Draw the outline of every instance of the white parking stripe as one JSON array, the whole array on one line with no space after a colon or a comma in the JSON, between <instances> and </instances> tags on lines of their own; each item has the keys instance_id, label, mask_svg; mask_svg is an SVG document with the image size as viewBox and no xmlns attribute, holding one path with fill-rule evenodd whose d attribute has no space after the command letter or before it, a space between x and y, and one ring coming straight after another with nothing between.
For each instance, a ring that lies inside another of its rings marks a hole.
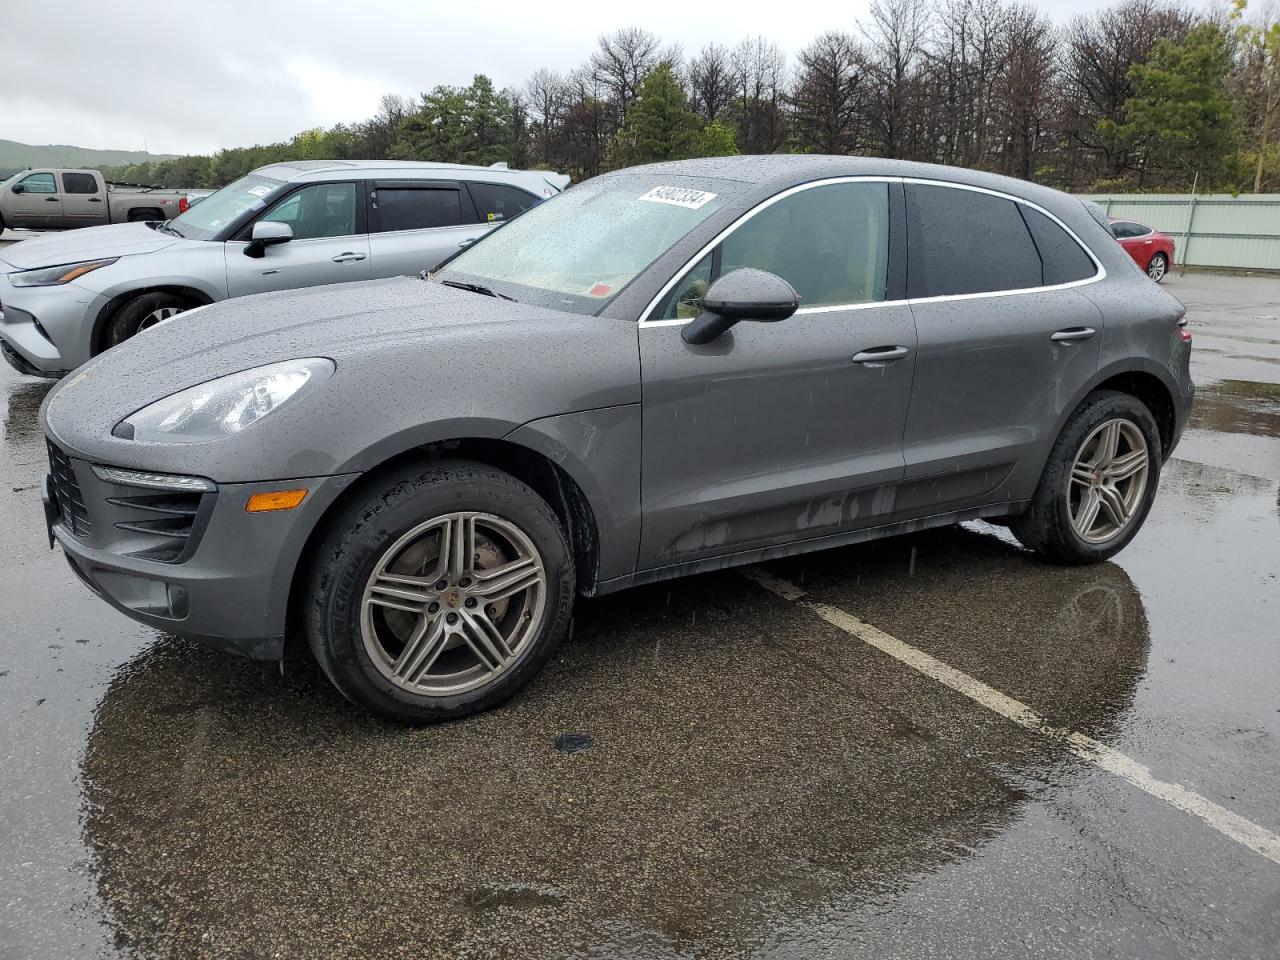
<instances>
[{"instance_id":1,"label":"white parking stripe","mask_svg":"<svg viewBox=\"0 0 1280 960\"><path fill-rule=\"evenodd\" d=\"M796 602L828 623L1021 726L1063 743L1074 755L1124 780L1176 808L1197 817L1217 831L1280 865L1280 836L1182 786L1157 779L1148 768L1123 753L1082 734L1054 726L1032 708L838 608L809 598L806 591L761 569L751 568L741 571L743 575L784 600Z\"/></svg>"}]
</instances>

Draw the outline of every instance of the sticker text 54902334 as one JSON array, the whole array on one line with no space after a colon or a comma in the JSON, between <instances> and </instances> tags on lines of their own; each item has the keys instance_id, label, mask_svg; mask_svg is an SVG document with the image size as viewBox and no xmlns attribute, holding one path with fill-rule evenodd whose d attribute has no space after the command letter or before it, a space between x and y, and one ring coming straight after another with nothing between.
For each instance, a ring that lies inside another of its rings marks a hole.
<instances>
[{"instance_id":1,"label":"sticker text 54902334","mask_svg":"<svg viewBox=\"0 0 1280 960\"><path fill-rule=\"evenodd\" d=\"M698 209L716 197L716 194L694 189L665 186L660 186L652 189L640 197L642 201L675 205L691 209Z\"/></svg>"}]
</instances>

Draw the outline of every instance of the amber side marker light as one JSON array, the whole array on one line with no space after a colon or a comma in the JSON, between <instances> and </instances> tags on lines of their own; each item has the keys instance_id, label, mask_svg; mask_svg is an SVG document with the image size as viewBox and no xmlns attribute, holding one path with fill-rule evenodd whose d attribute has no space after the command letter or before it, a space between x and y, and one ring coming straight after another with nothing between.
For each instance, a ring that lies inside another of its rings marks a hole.
<instances>
[{"instance_id":1,"label":"amber side marker light","mask_svg":"<svg viewBox=\"0 0 1280 960\"><path fill-rule=\"evenodd\" d=\"M307 489L294 489L290 490L256 493L250 496L246 505L246 512L264 512L288 510L293 509L301 503L307 493Z\"/></svg>"}]
</instances>

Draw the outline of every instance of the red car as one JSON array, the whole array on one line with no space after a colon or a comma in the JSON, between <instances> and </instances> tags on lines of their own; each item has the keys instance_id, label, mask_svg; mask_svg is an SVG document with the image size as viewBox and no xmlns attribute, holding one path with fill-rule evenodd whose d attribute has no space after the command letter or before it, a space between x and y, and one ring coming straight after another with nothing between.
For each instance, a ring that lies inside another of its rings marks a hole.
<instances>
[{"instance_id":1,"label":"red car","mask_svg":"<svg viewBox=\"0 0 1280 960\"><path fill-rule=\"evenodd\" d=\"M1134 221L1113 219L1109 221L1111 230L1119 243L1152 280L1160 283L1174 260L1174 242L1172 238L1150 227Z\"/></svg>"}]
</instances>

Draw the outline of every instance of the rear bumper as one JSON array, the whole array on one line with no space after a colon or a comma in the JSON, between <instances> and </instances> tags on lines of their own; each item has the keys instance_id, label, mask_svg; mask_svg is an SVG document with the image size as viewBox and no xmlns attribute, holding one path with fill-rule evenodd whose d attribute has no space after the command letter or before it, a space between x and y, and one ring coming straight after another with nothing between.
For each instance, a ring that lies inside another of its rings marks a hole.
<instances>
[{"instance_id":1,"label":"rear bumper","mask_svg":"<svg viewBox=\"0 0 1280 960\"><path fill-rule=\"evenodd\" d=\"M282 657L293 575L309 537L327 509L355 476L317 477L257 484L226 484L203 496L193 528L190 549L179 552L177 561L166 562L137 555L155 551L156 534L137 532L154 515L121 504L158 494L154 491L102 481L87 462L71 456L65 458L76 481L69 492L65 464L61 481L54 477L46 490L51 536L62 547L73 570L92 590L122 613L153 628L187 638L213 648L267 661ZM300 488L309 490L302 504L294 510L251 514L244 509L250 493Z\"/></svg>"}]
</instances>

